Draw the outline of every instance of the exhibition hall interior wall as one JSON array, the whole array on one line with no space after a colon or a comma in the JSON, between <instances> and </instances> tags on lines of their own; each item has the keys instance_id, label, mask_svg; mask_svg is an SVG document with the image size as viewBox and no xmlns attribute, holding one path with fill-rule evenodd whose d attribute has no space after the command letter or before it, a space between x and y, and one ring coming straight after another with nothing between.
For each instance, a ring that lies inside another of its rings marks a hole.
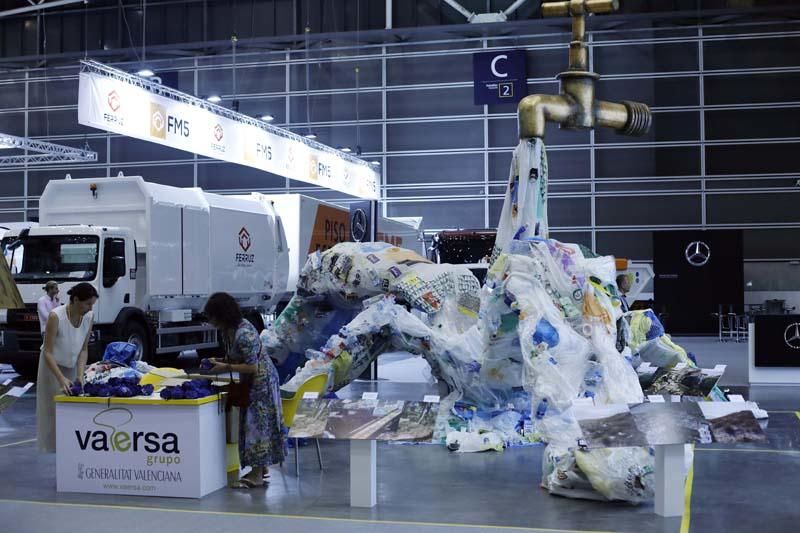
<instances>
[{"instance_id":1,"label":"exhibition hall interior wall","mask_svg":"<svg viewBox=\"0 0 800 533\"><path fill-rule=\"evenodd\" d=\"M599 252L651 262L653 230L744 228L746 304L797 290L800 268L796 237L800 222L800 69L800 22L725 19L696 23L662 15L652 24L642 18L618 31L589 24L590 66L602 75L597 94L602 99L648 102L654 111L653 129L642 138L622 137L609 130L566 132L550 124L546 133L551 179L549 213L553 238L581 243ZM335 147L361 147L363 159L381 162L383 213L388 216L423 216L425 230L495 227L500 214L512 149L518 143L515 105L479 106L473 105L472 54L480 49L527 49L528 93L558 93L555 75L567 67L568 21L535 21L524 27L509 25L505 35L476 36L476 32L415 34L405 42L369 42L369 28L382 26L385 13L361 9L363 34L343 24L354 19L341 12L337 21L301 4L291 23L301 27L308 18L313 28L353 32L347 41L315 42L309 49L265 51L242 46L236 55L236 96L245 115L274 115L274 123L302 134L314 132L320 141ZM77 166L28 167L0 171L0 220L17 221L36 218L38 198L48 180L70 174L75 178L125 174L176 186L197 186L215 192L299 192L343 204L349 200L341 195L241 166L214 161L158 145L106 133L77 124L78 60L87 41L102 43L102 35L70 33L70 24L83 27L80 8L73 19L47 15L48 46L60 53L41 68L0 72L0 131L96 150L99 162ZM217 40L213 55L164 60L164 53L151 52L146 64L179 90L205 97L218 93L227 107L233 99L233 55L218 43L231 34L229 28L205 37ZM148 45L157 50L170 40L196 40L188 28L173 36L158 19L158 3L148 10ZM5 33L3 56L13 56L18 37L20 56L31 50L24 24L18 34ZM116 62L91 53L87 55L133 72L143 64L141 47L128 62ZM140 15L126 9L132 43L140 46ZM254 31L248 14L239 9L239 34ZM416 22L404 11L402 23L424 25L418 8ZM293 17L279 10L275 1L275 16ZM74 61L57 58L72 53Z\"/></svg>"}]
</instances>

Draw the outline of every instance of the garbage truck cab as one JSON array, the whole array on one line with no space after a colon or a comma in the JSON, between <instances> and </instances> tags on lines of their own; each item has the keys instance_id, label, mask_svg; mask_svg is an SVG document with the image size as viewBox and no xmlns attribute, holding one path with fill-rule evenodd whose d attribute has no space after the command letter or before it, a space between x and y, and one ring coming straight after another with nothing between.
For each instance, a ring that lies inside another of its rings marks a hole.
<instances>
[{"instance_id":1,"label":"garbage truck cab","mask_svg":"<svg viewBox=\"0 0 800 533\"><path fill-rule=\"evenodd\" d=\"M287 290L288 262L287 246L279 218L267 203L206 193L199 189L182 189L145 182L140 176L49 181L40 201L40 226L6 233L1 242L5 256L22 257L14 277L26 308L0 312L0 362L12 364L21 374L35 373L42 341L36 306L47 280L59 282L62 304L68 301L67 291L78 282L90 282L100 295L94 307L94 326L90 339L90 359L98 359L107 343L120 340L137 344L137 358L150 361L193 349L204 355L219 355L216 331L203 321L202 310L210 294L220 291L228 292L237 300L244 314L258 328L263 328L262 317Z\"/></svg>"}]
</instances>

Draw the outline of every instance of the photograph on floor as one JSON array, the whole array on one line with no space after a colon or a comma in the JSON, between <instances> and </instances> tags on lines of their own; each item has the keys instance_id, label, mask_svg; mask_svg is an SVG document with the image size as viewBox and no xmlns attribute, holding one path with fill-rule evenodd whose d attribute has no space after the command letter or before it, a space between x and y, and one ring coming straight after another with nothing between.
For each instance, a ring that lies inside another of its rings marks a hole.
<instances>
[{"instance_id":1,"label":"photograph on floor","mask_svg":"<svg viewBox=\"0 0 800 533\"><path fill-rule=\"evenodd\" d=\"M712 442L710 430L701 410L696 402L683 402L661 403L648 402L630 406L630 410L637 426L646 436L649 445L661 445L696 442L701 443L708 443Z\"/></svg>"},{"instance_id":2,"label":"photograph on floor","mask_svg":"<svg viewBox=\"0 0 800 533\"><path fill-rule=\"evenodd\" d=\"M389 431L381 435L381 440L387 440L429 442L433 439L433 431L438 413L439 409L439 403L427 402L405 402L403 409L394 432Z\"/></svg>"},{"instance_id":3,"label":"photograph on floor","mask_svg":"<svg viewBox=\"0 0 800 533\"><path fill-rule=\"evenodd\" d=\"M315 438L353 440L410 441L422 442L431 440L440 404L431 402L364 399L346 399L342 400L304 400L298 408L293 425L289 432L289 438Z\"/></svg>"},{"instance_id":4,"label":"photograph on floor","mask_svg":"<svg viewBox=\"0 0 800 533\"><path fill-rule=\"evenodd\" d=\"M755 417L750 407L742 402L701 402L697 403L710 426L710 431L714 442L721 443L754 442L767 442L767 438L759 422Z\"/></svg>"},{"instance_id":5,"label":"photograph on floor","mask_svg":"<svg viewBox=\"0 0 800 533\"><path fill-rule=\"evenodd\" d=\"M588 448L648 446L647 436L639 429L627 404L608 404L599 406L589 405L573 405L572 411L583 434L583 440Z\"/></svg>"},{"instance_id":6,"label":"photograph on floor","mask_svg":"<svg viewBox=\"0 0 800 533\"><path fill-rule=\"evenodd\" d=\"M291 427L289 433L289 438L317 438L321 437L325 430L330 410L330 404L335 400L314 400L308 399L301 402L298 407Z\"/></svg>"},{"instance_id":7,"label":"photograph on floor","mask_svg":"<svg viewBox=\"0 0 800 533\"><path fill-rule=\"evenodd\" d=\"M350 400L346 399L333 402L330 407L329 414L323 437L330 439L363 440L381 440L382 435L396 433L404 405L404 401L393 401L358 399Z\"/></svg>"},{"instance_id":8,"label":"photograph on floor","mask_svg":"<svg viewBox=\"0 0 800 533\"><path fill-rule=\"evenodd\" d=\"M711 369L683 366L671 368L645 366L642 370L637 369L640 383L646 395L664 394L686 396L707 397L724 373L724 367Z\"/></svg>"}]
</instances>

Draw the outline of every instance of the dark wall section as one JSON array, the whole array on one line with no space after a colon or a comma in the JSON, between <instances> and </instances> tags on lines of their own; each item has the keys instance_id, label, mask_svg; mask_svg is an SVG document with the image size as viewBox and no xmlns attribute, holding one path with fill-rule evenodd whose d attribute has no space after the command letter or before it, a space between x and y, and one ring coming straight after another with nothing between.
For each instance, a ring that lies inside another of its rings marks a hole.
<instances>
[{"instance_id":1,"label":"dark wall section","mask_svg":"<svg viewBox=\"0 0 800 533\"><path fill-rule=\"evenodd\" d=\"M655 307L658 312L663 314L665 325L672 334L714 334L717 330L717 321L711 314L718 311L721 303L725 312L743 313L744 300L743 243L742 232L737 230L716 230L712 231L662 231L653 233L653 250L655 278L654 285ZM704 256L708 257L706 264L700 264ZM692 257L698 250L702 255ZM698 265L690 264L690 258Z\"/></svg>"}]
</instances>

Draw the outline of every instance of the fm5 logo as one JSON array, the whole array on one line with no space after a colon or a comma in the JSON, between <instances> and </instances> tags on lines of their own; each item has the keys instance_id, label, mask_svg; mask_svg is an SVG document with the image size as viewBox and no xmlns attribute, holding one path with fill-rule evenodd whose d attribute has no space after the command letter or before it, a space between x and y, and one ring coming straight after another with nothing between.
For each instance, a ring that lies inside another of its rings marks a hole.
<instances>
[{"instance_id":1,"label":"fm5 logo","mask_svg":"<svg viewBox=\"0 0 800 533\"><path fill-rule=\"evenodd\" d=\"M190 124L188 120L184 120L168 113L163 105L151 102L150 107L150 132L151 136L161 139L166 139L167 133L178 135L184 137L189 137L190 133Z\"/></svg>"}]
</instances>

